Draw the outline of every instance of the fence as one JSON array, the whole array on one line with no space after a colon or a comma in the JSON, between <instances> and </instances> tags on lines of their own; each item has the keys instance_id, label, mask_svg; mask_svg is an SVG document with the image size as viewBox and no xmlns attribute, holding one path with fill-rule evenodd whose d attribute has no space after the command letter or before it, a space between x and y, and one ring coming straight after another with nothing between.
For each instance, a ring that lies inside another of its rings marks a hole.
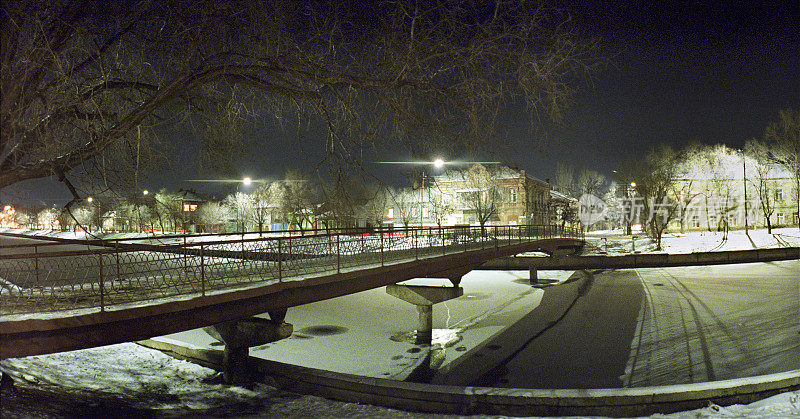
<instances>
[{"instance_id":1,"label":"fence","mask_svg":"<svg viewBox=\"0 0 800 419\"><path fill-rule=\"evenodd\" d=\"M241 233L233 235L189 235L111 240L70 240L66 243L0 246L0 315L51 312L74 310L94 312L157 303L166 299L184 299L232 290L380 266L407 261L518 243L534 239L556 237L582 237L581 230L552 226L521 225L517 226L456 227L421 227L401 229L292 231L260 237L258 233ZM74 250L77 244L83 249Z\"/></svg>"}]
</instances>

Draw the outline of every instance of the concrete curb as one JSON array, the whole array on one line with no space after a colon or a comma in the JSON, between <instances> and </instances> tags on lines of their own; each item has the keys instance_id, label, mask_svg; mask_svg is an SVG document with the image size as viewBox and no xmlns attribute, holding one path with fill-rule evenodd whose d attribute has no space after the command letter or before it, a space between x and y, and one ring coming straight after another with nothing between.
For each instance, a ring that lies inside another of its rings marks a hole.
<instances>
[{"instance_id":1,"label":"concrete curb","mask_svg":"<svg viewBox=\"0 0 800 419\"><path fill-rule=\"evenodd\" d=\"M354 403L363 403L412 411L458 414L492 414L522 416L560 416L567 415L638 416L687 410L705 407L709 402L725 405L750 403L779 393L800 389L800 370L745 378L683 385L613 389L517 389L450 386L413 383L339 373L293 365L251 357L254 366L268 380L287 390ZM216 364L214 350L182 347L174 343L150 340L139 343L211 367Z\"/></svg>"},{"instance_id":2,"label":"concrete curb","mask_svg":"<svg viewBox=\"0 0 800 419\"><path fill-rule=\"evenodd\" d=\"M659 267L696 266L764 262L800 259L800 247L789 247L785 248L777 248L689 253L681 254L671 254L661 253L614 256L576 256L554 257L538 257L522 256L501 258L487 262L477 269L511 269L524 270L532 268L547 270L613 269Z\"/></svg>"}]
</instances>

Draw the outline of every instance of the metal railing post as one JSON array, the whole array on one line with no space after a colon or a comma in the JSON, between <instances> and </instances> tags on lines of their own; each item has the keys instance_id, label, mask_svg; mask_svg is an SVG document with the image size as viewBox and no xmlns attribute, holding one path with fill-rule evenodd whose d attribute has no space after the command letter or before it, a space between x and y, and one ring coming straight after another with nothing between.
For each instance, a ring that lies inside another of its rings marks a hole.
<instances>
[{"instance_id":1,"label":"metal railing post","mask_svg":"<svg viewBox=\"0 0 800 419\"><path fill-rule=\"evenodd\" d=\"M105 298L104 282L103 273L103 266L102 253L98 253L99 263L99 278L100 300L100 306L101 312L104 312Z\"/></svg>"},{"instance_id":2,"label":"metal railing post","mask_svg":"<svg viewBox=\"0 0 800 419\"><path fill-rule=\"evenodd\" d=\"M115 246L115 252L116 270L116 274L118 281L121 277L120 272L119 253L120 253L119 244L117 240L117 246Z\"/></svg>"},{"instance_id":3,"label":"metal railing post","mask_svg":"<svg viewBox=\"0 0 800 419\"><path fill-rule=\"evenodd\" d=\"M205 274L204 253L204 244L201 243L200 248L200 256L201 278L201 287L202 295L205 296L206 289L205 280Z\"/></svg>"},{"instance_id":4,"label":"metal railing post","mask_svg":"<svg viewBox=\"0 0 800 419\"><path fill-rule=\"evenodd\" d=\"M39 286L39 264L38 259L39 261L38 252L38 245L34 245L34 251L35 257L34 255L35 267L35 279L37 287Z\"/></svg>"},{"instance_id":5,"label":"metal railing post","mask_svg":"<svg viewBox=\"0 0 800 419\"><path fill-rule=\"evenodd\" d=\"M338 232L336 235L337 240L336 241L337 262L337 273L341 273L341 262L340 241L340 235Z\"/></svg>"},{"instance_id":6,"label":"metal railing post","mask_svg":"<svg viewBox=\"0 0 800 419\"><path fill-rule=\"evenodd\" d=\"M419 259L419 255L418 236L419 230L415 229L413 231L414 238L412 242L415 250L415 259L417 260Z\"/></svg>"},{"instance_id":7,"label":"metal railing post","mask_svg":"<svg viewBox=\"0 0 800 419\"><path fill-rule=\"evenodd\" d=\"M188 255L187 242L186 235L184 232L183 239L183 255L184 271L188 271Z\"/></svg>"},{"instance_id":8,"label":"metal railing post","mask_svg":"<svg viewBox=\"0 0 800 419\"><path fill-rule=\"evenodd\" d=\"M278 262L278 276L279 282L282 282L282 256L281 239L279 236L277 240L278 244L278 250L277 254Z\"/></svg>"},{"instance_id":9,"label":"metal railing post","mask_svg":"<svg viewBox=\"0 0 800 419\"><path fill-rule=\"evenodd\" d=\"M499 251L498 246L498 236L497 227L495 224L494 229L494 243L495 251L497 252Z\"/></svg>"},{"instance_id":10,"label":"metal railing post","mask_svg":"<svg viewBox=\"0 0 800 419\"><path fill-rule=\"evenodd\" d=\"M384 233L382 229L380 231L380 258L381 266L384 266Z\"/></svg>"}]
</instances>

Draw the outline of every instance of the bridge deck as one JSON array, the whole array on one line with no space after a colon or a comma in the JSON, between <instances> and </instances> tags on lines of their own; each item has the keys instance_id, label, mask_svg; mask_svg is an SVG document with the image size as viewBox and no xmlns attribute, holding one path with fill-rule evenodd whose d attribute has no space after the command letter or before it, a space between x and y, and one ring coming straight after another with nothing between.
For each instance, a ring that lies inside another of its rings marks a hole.
<instances>
[{"instance_id":1,"label":"bridge deck","mask_svg":"<svg viewBox=\"0 0 800 419\"><path fill-rule=\"evenodd\" d=\"M581 233L540 226L508 226L504 227L445 229L413 229L358 236L345 234L229 240L197 243L179 242L170 246L135 243L83 243L87 250L49 252L35 247L33 253L20 252L18 246L0 255L0 270L3 274L0 299L0 359L63 351L141 339L200 327L369 289L418 277L443 277L455 280L488 260L528 251L552 251L561 246L577 246L580 240L553 238Z\"/></svg>"}]
</instances>

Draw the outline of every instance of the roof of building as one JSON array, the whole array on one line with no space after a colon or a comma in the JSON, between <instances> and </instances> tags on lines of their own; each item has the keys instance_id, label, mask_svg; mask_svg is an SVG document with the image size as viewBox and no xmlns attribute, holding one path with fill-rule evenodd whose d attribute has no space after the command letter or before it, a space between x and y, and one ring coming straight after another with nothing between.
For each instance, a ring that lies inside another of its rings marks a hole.
<instances>
[{"instance_id":1,"label":"roof of building","mask_svg":"<svg viewBox=\"0 0 800 419\"><path fill-rule=\"evenodd\" d=\"M516 169L502 163L500 164L485 164L484 166L494 179L516 179L524 177L542 184L548 184L547 182L529 175L525 170ZM449 169L440 175L434 176L435 180L438 182L458 182L466 180L466 175L473 166L465 167L457 169Z\"/></svg>"},{"instance_id":2,"label":"roof of building","mask_svg":"<svg viewBox=\"0 0 800 419\"><path fill-rule=\"evenodd\" d=\"M550 190L550 195L551 199L567 201L577 202L578 200L574 198L557 191L553 189Z\"/></svg>"}]
</instances>

